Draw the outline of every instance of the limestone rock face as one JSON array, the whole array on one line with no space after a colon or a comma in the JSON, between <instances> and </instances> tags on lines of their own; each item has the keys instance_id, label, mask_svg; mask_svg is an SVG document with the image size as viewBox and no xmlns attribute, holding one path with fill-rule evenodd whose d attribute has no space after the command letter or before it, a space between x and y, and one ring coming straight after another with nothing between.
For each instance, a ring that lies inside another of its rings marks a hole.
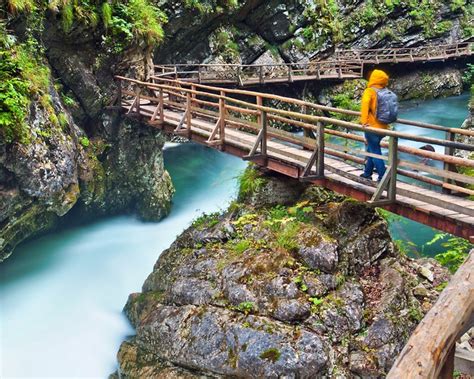
<instances>
[{"instance_id":1,"label":"limestone rock face","mask_svg":"<svg viewBox=\"0 0 474 379\"><path fill-rule=\"evenodd\" d=\"M463 87L462 76L460 71L454 68L444 68L440 70L422 70L424 71L414 70L406 74L397 75L390 85L391 89L396 93L400 100L421 99L426 99L459 95L462 93Z\"/></svg>"},{"instance_id":2,"label":"limestone rock face","mask_svg":"<svg viewBox=\"0 0 474 379\"><path fill-rule=\"evenodd\" d=\"M143 286L143 292L130 295L124 311L136 329L136 336L122 344L118 357L122 378L143 377L161 378L164 372L195 377L310 378L337 375L340 377L378 377L387 373L411 331L436 298L434 287L446 279L446 272L437 266L433 271L433 283L419 274L416 263L397 252L388 234L386 222L369 206L352 201L333 202L338 197L316 187L308 187L285 206L273 205L256 206L240 203L221 215L202 218L181 234L169 248L163 252ZM294 193L293 182L285 178L286 194L279 185L274 187L283 199ZM420 298L420 286L426 289L427 297ZM268 191L268 187L261 186L254 191ZM249 193L247 199L260 195Z\"/></svg>"},{"instance_id":3,"label":"limestone rock face","mask_svg":"<svg viewBox=\"0 0 474 379\"><path fill-rule=\"evenodd\" d=\"M67 131L63 131L59 126L44 128L50 123L49 116L36 101L31 104L28 120L31 132L31 142L27 144L0 142L0 170L1 174L0 187L0 262L8 257L16 245L26 238L47 230L54 226L58 218L66 214L76 203L79 196L78 162L83 159L84 151L77 141L82 132L68 119ZM51 88L50 93L54 106L54 112L58 114L64 111L55 88Z\"/></svg>"},{"instance_id":4,"label":"limestone rock face","mask_svg":"<svg viewBox=\"0 0 474 379\"><path fill-rule=\"evenodd\" d=\"M113 79L115 74L127 74L144 80L150 73L151 50L145 46L131 44L120 56L107 51L101 43L101 31L90 25L75 21L69 33L64 33L59 20L51 11L46 13L44 20L45 27L37 31L46 49L41 61L53 74L49 79L50 85L46 96L52 98L47 110L39 97L31 99L27 121L32 140L25 143L0 141L0 262L9 256L17 244L28 238L52 229L60 217L67 216L72 208L77 204L75 216L92 216L122 213L137 213L144 220L159 220L168 213L173 190L170 178L163 165L162 150L164 139L160 133L136 122L123 121L118 112L105 110L114 96L116 84ZM20 17L11 19L11 32L20 40L26 39L27 29L24 18ZM66 93L68 102L64 101ZM53 85L54 81L61 85Z\"/></svg>"}]
</instances>

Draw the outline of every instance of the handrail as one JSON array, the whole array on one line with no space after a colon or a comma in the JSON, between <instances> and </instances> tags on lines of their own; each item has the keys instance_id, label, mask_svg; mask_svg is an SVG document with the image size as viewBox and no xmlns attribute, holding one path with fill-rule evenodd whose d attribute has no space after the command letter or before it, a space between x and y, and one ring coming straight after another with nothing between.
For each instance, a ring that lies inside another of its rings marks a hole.
<instances>
[{"instance_id":1,"label":"handrail","mask_svg":"<svg viewBox=\"0 0 474 379\"><path fill-rule=\"evenodd\" d=\"M388 374L387 379L397 379L409 376L414 379L446 377L452 377L454 362L454 354L456 341L470 327L474 325L474 250L471 251L467 259L456 272L438 298L436 302L422 320L410 337Z\"/></svg>"},{"instance_id":2,"label":"handrail","mask_svg":"<svg viewBox=\"0 0 474 379\"><path fill-rule=\"evenodd\" d=\"M450 49L454 49L457 47L470 47L472 42L459 42L457 43L451 44L431 45L427 45L415 47L392 47L377 49L371 48L373 49L353 49L355 50L347 49L338 50L335 52L340 51L362 52L367 51L373 52L388 51L386 50L395 51L402 51L406 50L411 51L418 51L424 49L429 49L431 48L439 50L441 49L445 50Z\"/></svg>"},{"instance_id":3,"label":"handrail","mask_svg":"<svg viewBox=\"0 0 474 379\"><path fill-rule=\"evenodd\" d=\"M346 115L356 116L360 116L361 113L357 111L353 111L339 108L320 105L298 99L290 98L278 95L261 93L260 92L238 89L232 89L226 88L224 91L228 93L247 96L260 96L267 99L276 100L298 105L312 108L318 110L330 112L335 112ZM433 124L426 123L403 119L399 119L395 122L399 124L414 126L430 129L448 132L468 136L474 136L474 131L457 128L450 128ZM178 83L183 86L194 86L195 88L199 88L219 92L223 89L203 84L192 83L192 84L185 81L176 80L172 80L173 82ZM162 81L169 81L168 79L162 78L156 78Z\"/></svg>"},{"instance_id":4,"label":"handrail","mask_svg":"<svg viewBox=\"0 0 474 379\"><path fill-rule=\"evenodd\" d=\"M194 95L201 95L231 102L249 107L255 110L290 116L316 123L321 121L330 124L338 125L350 129L360 131L365 131L368 129L372 132L384 136L390 136L415 141L470 151L474 151L473 145L430 137L418 136L400 132L384 129L375 128L366 128L359 124L326 117L282 110L255 104L222 95L222 93L233 93L249 95L250 94L264 98L277 98L283 101L293 102L297 99L286 98L281 96L264 94L256 92L242 90L226 89L197 84L193 84L194 87L198 87L220 91L219 95L206 92L202 92L186 88L140 81L135 79L120 76L116 76L117 79L127 81L154 89L160 89L177 90ZM187 84L187 83L179 81L173 81L178 84ZM308 102L297 101L306 104Z\"/></svg>"}]
</instances>

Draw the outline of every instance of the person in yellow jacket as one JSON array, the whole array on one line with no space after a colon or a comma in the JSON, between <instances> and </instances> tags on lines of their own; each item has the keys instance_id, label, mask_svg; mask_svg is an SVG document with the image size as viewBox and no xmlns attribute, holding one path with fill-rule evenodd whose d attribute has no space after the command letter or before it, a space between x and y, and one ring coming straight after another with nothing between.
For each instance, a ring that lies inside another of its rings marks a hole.
<instances>
[{"instance_id":1,"label":"person in yellow jacket","mask_svg":"<svg viewBox=\"0 0 474 379\"><path fill-rule=\"evenodd\" d=\"M380 122L376 117L377 111L377 93L375 89L380 89L384 88L388 85L389 77L384 71L376 69L371 73L367 87L363 94L361 105L361 115L360 122L363 126L384 129L388 129L389 125ZM383 160L371 157L367 157L365 165L364 173L359 176L364 178L371 179L375 167L378 174L378 180L380 181L385 172L385 165ZM373 154L382 155L380 144L383 136L367 131L365 132L366 146L366 151Z\"/></svg>"}]
</instances>

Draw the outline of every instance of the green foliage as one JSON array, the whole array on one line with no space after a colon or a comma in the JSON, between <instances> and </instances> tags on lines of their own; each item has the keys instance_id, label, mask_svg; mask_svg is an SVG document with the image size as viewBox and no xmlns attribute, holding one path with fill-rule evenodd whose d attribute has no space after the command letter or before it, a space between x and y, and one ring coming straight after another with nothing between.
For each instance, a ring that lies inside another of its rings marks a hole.
<instances>
[{"instance_id":1,"label":"green foliage","mask_svg":"<svg viewBox=\"0 0 474 379\"><path fill-rule=\"evenodd\" d=\"M462 79L464 84L469 87L473 85L474 83L474 64L469 64L468 62L466 71L463 74Z\"/></svg>"},{"instance_id":2,"label":"green foliage","mask_svg":"<svg viewBox=\"0 0 474 379\"><path fill-rule=\"evenodd\" d=\"M61 16L62 14L61 21L62 27L65 32L69 32L71 30L74 20L74 11L72 3L70 1L66 2L65 1L62 11Z\"/></svg>"},{"instance_id":3,"label":"green foliage","mask_svg":"<svg viewBox=\"0 0 474 379\"><path fill-rule=\"evenodd\" d=\"M470 251L474 246L464 239L457 237L453 237L446 233L437 233L432 240L427 243L426 246L429 246L440 240L446 241L441 244L447 250L444 252L436 255L435 258L438 262L449 269L453 274L466 259Z\"/></svg>"},{"instance_id":4,"label":"green foliage","mask_svg":"<svg viewBox=\"0 0 474 379\"><path fill-rule=\"evenodd\" d=\"M240 55L239 46L236 41L238 34L238 30L234 28L228 28L221 27L211 36L211 40L214 46L213 49L219 55L223 58L225 62L231 63L239 59Z\"/></svg>"},{"instance_id":5,"label":"green foliage","mask_svg":"<svg viewBox=\"0 0 474 379\"><path fill-rule=\"evenodd\" d=\"M281 353L277 348L271 348L261 353L259 357L262 359L265 359L270 361L274 363L280 359Z\"/></svg>"},{"instance_id":6,"label":"green foliage","mask_svg":"<svg viewBox=\"0 0 474 379\"><path fill-rule=\"evenodd\" d=\"M77 104L74 98L67 95L63 93L61 97L64 104L69 107L76 107L77 105Z\"/></svg>"},{"instance_id":7,"label":"green foliage","mask_svg":"<svg viewBox=\"0 0 474 379\"><path fill-rule=\"evenodd\" d=\"M210 214L204 213L195 219L192 223L192 227L199 230L203 230L204 228L211 227L215 226L219 221L220 216L219 212L215 212L213 213L208 213Z\"/></svg>"},{"instance_id":8,"label":"green foliage","mask_svg":"<svg viewBox=\"0 0 474 379\"><path fill-rule=\"evenodd\" d=\"M409 308L409 310L408 314L411 319L416 322L422 321L423 315L422 313L417 307L413 306Z\"/></svg>"},{"instance_id":9,"label":"green foliage","mask_svg":"<svg viewBox=\"0 0 474 379\"><path fill-rule=\"evenodd\" d=\"M448 283L449 282L445 281L441 283L434 288L436 291L441 292L445 289L448 284Z\"/></svg>"},{"instance_id":10,"label":"green foliage","mask_svg":"<svg viewBox=\"0 0 474 379\"><path fill-rule=\"evenodd\" d=\"M67 34L71 31L75 23L81 23L96 28L101 18L106 32L104 37L105 45L109 45L110 51L116 53L121 52L130 43L134 40L138 42L144 41L147 45L155 45L162 41L164 34L162 26L167 20L166 15L149 0L106 1L94 0L81 1L77 0L51 0L47 1L33 0L8 0L8 8L10 13L15 14L23 12L36 12L34 20L42 20L41 14L47 9L60 14L62 28Z\"/></svg>"},{"instance_id":11,"label":"green foliage","mask_svg":"<svg viewBox=\"0 0 474 379\"><path fill-rule=\"evenodd\" d=\"M86 137L84 136L79 139L79 143L85 148L89 147L90 145L90 140Z\"/></svg>"},{"instance_id":12,"label":"green foliage","mask_svg":"<svg viewBox=\"0 0 474 379\"><path fill-rule=\"evenodd\" d=\"M34 0L7 0L7 6L9 11L13 14L15 14L25 12L30 12L34 10L35 9L35 5Z\"/></svg>"},{"instance_id":13,"label":"green foliage","mask_svg":"<svg viewBox=\"0 0 474 379\"><path fill-rule=\"evenodd\" d=\"M251 241L246 239L243 239L232 245L231 248L233 252L240 255L241 254L248 249L251 245Z\"/></svg>"},{"instance_id":14,"label":"green foliage","mask_svg":"<svg viewBox=\"0 0 474 379\"><path fill-rule=\"evenodd\" d=\"M411 10L409 14L413 19L416 25L421 27L425 36L429 38L436 37L444 34L452 28L452 22L448 20L440 21L439 18L439 11L441 4L430 0L424 0L418 1L414 0L410 0L410 6Z\"/></svg>"},{"instance_id":15,"label":"green foliage","mask_svg":"<svg viewBox=\"0 0 474 379\"><path fill-rule=\"evenodd\" d=\"M299 223L295 222L288 222L283 228L277 235L277 238L276 242L278 246L289 251L293 251L298 248L298 244L296 240L296 237L300 229Z\"/></svg>"},{"instance_id":16,"label":"green foliage","mask_svg":"<svg viewBox=\"0 0 474 379\"><path fill-rule=\"evenodd\" d=\"M302 222L308 222L309 220L309 216L314 212L314 208L310 205L309 201L301 201L292 207L288 208L288 214L291 216L295 217L296 220Z\"/></svg>"},{"instance_id":17,"label":"green foliage","mask_svg":"<svg viewBox=\"0 0 474 379\"><path fill-rule=\"evenodd\" d=\"M112 9L109 3L108 2L104 2L102 6L102 18L105 28L109 28L111 26L112 22Z\"/></svg>"},{"instance_id":18,"label":"green foliage","mask_svg":"<svg viewBox=\"0 0 474 379\"><path fill-rule=\"evenodd\" d=\"M238 178L239 186L239 194L238 196L240 200L254 193L260 189L264 186L266 182L264 178L262 177L260 173L253 165L249 165L243 172L241 176Z\"/></svg>"},{"instance_id":19,"label":"green foliage","mask_svg":"<svg viewBox=\"0 0 474 379\"><path fill-rule=\"evenodd\" d=\"M30 139L30 131L25 119L27 115L31 97L35 96L40 98L42 105L49 114L50 118L59 126L59 121L52 116L54 112L48 92L50 84L50 73L48 67L44 65L38 55L43 51L36 41L31 38L21 44L15 44L14 40L7 35L4 24L0 24L0 67L0 128L2 136L7 143L15 141L22 143L28 143Z\"/></svg>"},{"instance_id":20,"label":"green foliage","mask_svg":"<svg viewBox=\"0 0 474 379\"><path fill-rule=\"evenodd\" d=\"M60 113L58 117L58 121L60 126L64 128L68 126L69 122L67 117L64 113Z\"/></svg>"},{"instance_id":21,"label":"green foliage","mask_svg":"<svg viewBox=\"0 0 474 379\"><path fill-rule=\"evenodd\" d=\"M256 307L254 303L252 302L242 302L235 308L238 310L242 312L247 315L256 311Z\"/></svg>"}]
</instances>

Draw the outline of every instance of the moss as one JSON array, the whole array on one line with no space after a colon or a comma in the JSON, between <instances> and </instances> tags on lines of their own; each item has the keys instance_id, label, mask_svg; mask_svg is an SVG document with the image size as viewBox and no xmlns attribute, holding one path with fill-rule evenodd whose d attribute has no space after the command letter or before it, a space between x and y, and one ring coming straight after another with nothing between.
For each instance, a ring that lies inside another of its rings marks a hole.
<instances>
[{"instance_id":1,"label":"moss","mask_svg":"<svg viewBox=\"0 0 474 379\"><path fill-rule=\"evenodd\" d=\"M261 353L259 357L262 359L268 360L274 363L279 360L280 356L281 358L281 353L279 349L275 348L270 348Z\"/></svg>"},{"instance_id":2,"label":"moss","mask_svg":"<svg viewBox=\"0 0 474 379\"><path fill-rule=\"evenodd\" d=\"M7 226L2 229L0 234L1 248L2 255L0 255L0 261L7 257L10 253L19 243L54 227L58 218L56 214L44 208L43 206L36 204L25 210L13 217Z\"/></svg>"}]
</instances>

